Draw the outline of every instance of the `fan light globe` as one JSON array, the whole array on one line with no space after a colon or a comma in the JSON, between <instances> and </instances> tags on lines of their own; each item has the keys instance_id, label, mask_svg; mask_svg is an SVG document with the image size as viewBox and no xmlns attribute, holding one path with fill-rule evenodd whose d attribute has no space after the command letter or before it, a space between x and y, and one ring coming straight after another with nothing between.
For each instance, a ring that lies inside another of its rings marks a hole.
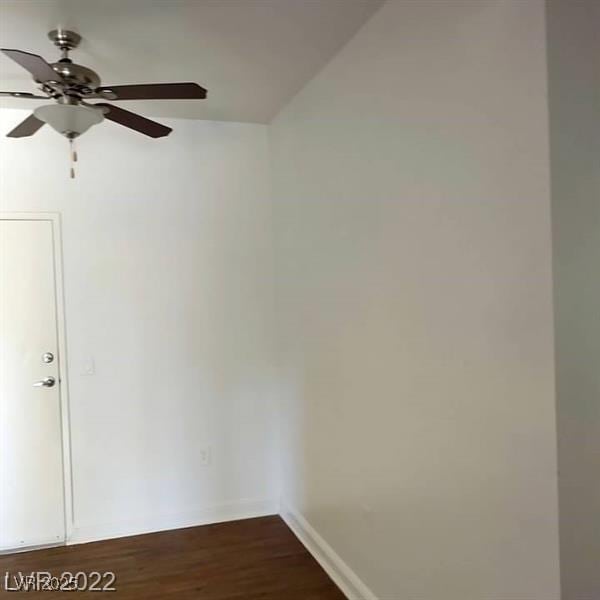
<instances>
[{"instance_id":1,"label":"fan light globe","mask_svg":"<svg viewBox=\"0 0 600 600\"><path fill-rule=\"evenodd\" d=\"M56 104L51 104L38 107L34 111L35 117L49 125L59 133L71 139L76 137L87 131L90 127L103 121L104 117L103 112L99 109L78 105Z\"/></svg>"}]
</instances>

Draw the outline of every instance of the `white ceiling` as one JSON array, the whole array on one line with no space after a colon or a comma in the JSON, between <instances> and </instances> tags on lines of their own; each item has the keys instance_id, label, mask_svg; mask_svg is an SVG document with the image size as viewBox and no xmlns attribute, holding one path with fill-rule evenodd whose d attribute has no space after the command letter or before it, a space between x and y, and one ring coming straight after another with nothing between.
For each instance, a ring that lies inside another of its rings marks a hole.
<instances>
[{"instance_id":1,"label":"white ceiling","mask_svg":"<svg viewBox=\"0 0 600 600\"><path fill-rule=\"evenodd\" d=\"M20 49L42 55L51 63L58 59L58 51L46 37L48 31L58 27L74 29L84 37L82 44L72 55L73 60L97 71L105 85L160 82L195 81L208 89L208 99L203 101L147 101L120 103L123 107L156 117L172 117L268 123L285 104L340 48L381 4L383 0L0 0L0 47ZM0 89L8 91L36 91L28 73L4 55L0 55ZM34 108L34 101L3 99L2 106Z\"/></svg>"}]
</instances>

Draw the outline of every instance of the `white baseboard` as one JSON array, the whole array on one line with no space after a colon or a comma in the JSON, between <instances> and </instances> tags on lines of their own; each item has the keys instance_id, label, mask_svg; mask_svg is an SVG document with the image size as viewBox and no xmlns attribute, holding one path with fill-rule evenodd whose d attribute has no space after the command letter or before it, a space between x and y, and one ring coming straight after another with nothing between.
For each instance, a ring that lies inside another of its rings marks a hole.
<instances>
[{"instance_id":1,"label":"white baseboard","mask_svg":"<svg viewBox=\"0 0 600 600\"><path fill-rule=\"evenodd\" d=\"M268 499L260 500L243 500L204 507L184 512L165 514L157 514L115 522L108 522L79 527L75 526L67 544L71 545L143 534L174 529L189 527L277 514L279 505L277 501Z\"/></svg>"},{"instance_id":2,"label":"white baseboard","mask_svg":"<svg viewBox=\"0 0 600 600\"><path fill-rule=\"evenodd\" d=\"M340 557L306 520L299 512L289 506L283 499L280 505L280 515L293 532L335 583L350 600L378 600L375 595L358 576Z\"/></svg>"}]
</instances>

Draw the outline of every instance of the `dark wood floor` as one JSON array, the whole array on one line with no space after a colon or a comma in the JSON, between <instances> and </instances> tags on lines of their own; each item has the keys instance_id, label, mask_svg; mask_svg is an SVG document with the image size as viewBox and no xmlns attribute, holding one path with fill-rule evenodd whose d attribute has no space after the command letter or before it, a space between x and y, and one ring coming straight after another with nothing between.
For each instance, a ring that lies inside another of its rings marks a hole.
<instances>
[{"instance_id":1,"label":"dark wood floor","mask_svg":"<svg viewBox=\"0 0 600 600\"><path fill-rule=\"evenodd\" d=\"M171 599L186 600L344 600L344 596L278 516L273 516L171 531L93 543L0 556L0 596L51 599L106 597L95 592L78 592L71 595L60 592L5 593L4 588L5 573L47 571L57 576L64 572L115 572L115 591L106 596L135 600Z\"/></svg>"}]
</instances>

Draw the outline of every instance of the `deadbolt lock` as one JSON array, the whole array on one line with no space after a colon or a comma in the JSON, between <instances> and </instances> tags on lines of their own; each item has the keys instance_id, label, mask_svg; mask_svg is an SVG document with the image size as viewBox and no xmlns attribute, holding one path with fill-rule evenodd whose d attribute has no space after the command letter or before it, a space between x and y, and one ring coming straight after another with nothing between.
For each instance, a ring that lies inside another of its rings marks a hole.
<instances>
[{"instance_id":1,"label":"deadbolt lock","mask_svg":"<svg viewBox=\"0 0 600 600\"><path fill-rule=\"evenodd\" d=\"M42 359L44 363L48 364L53 362L54 360L54 356L51 352L47 352L42 355Z\"/></svg>"}]
</instances>

